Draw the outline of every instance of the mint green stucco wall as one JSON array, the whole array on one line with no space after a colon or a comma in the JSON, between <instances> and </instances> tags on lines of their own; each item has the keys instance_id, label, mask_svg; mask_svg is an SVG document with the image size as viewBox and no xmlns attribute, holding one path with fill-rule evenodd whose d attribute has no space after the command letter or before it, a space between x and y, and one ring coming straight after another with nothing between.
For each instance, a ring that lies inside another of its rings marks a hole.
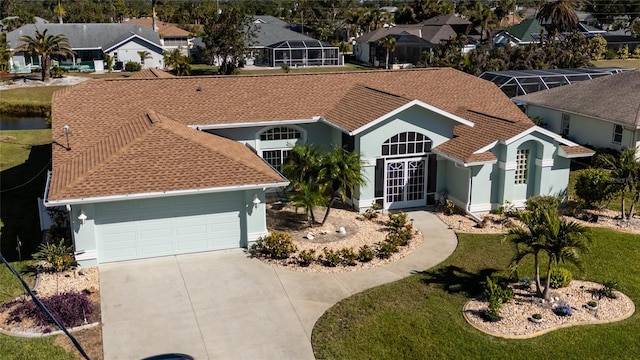
<instances>
[{"instance_id":1,"label":"mint green stucco wall","mask_svg":"<svg viewBox=\"0 0 640 360\"><path fill-rule=\"evenodd\" d=\"M386 119L356 135L355 144L355 151L359 152L363 161L363 172L368 182L355 194L356 200L361 202L360 207L361 212L370 206L370 200L375 199L375 160L382 157L382 144L391 137L399 133L408 132L415 132L423 134L431 139L433 148L450 139L453 135L454 121L441 115L418 106L414 106ZM410 154L403 157L410 157Z\"/></svg>"},{"instance_id":2,"label":"mint green stucco wall","mask_svg":"<svg viewBox=\"0 0 640 360\"><path fill-rule=\"evenodd\" d=\"M131 207L127 204L133 201L137 202L136 207L137 211L144 211L144 219L162 219L167 213L155 214L157 208L165 208L175 203L180 205L181 209L175 216L191 216L189 209L189 203L198 204L209 203L218 205L230 198L240 203L229 204L229 208L239 212L239 218L233 217L234 221L238 221L240 226L240 232L237 240L238 246L247 247L259 237L266 235L265 195L263 189L245 190L233 192L161 197L148 199L126 200L115 202L92 204L72 205L71 216L71 224L73 235L75 252L85 252L76 257L81 266L96 266L100 261L99 257L98 230L104 216L99 209L104 208L113 208L117 206L127 210ZM82 210L88 218L82 226L78 217ZM253 203L254 195L257 195L261 202L256 208ZM121 222L123 228L129 225L125 222Z\"/></svg>"},{"instance_id":3,"label":"mint green stucco wall","mask_svg":"<svg viewBox=\"0 0 640 360\"><path fill-rule=\"evenodd\" d=\"M469 174L470 168L461 167L461 165L457 165L451 161L446 160L438 162L439 177L441 174L444 178L443 183L440 183L438 189L447 193L447 197L457 205L465 209L467 208L468 197L469 193Z\"/></svg>"},{"instance_id":4,"label":"mint green stucco wall","mask_svg":"<svg viewBox=\"0 0 640 360\"><path fill-rule=\"evenodd\" d=\"M613 139L615 124L602 120L575 114L570 114L570 122L569 133L567 138L583 145L590 145L596 147L612 148L619 151L624 147L635 147L634 133L633 129L624 128L621 144L613 143ZM548 124L547 129L559 134L561 133L561 124L562 112L557 110L550 109L530 104L526 107L528 116L533 117L538 116L542 118L544 122Z\"/></svg>"}]
</instances>

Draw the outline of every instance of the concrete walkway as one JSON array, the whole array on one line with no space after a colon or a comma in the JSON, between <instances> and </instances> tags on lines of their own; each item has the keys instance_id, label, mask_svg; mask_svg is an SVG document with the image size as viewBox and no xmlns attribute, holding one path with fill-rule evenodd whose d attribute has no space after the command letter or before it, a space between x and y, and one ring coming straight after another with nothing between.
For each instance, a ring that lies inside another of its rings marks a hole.
<instances>
[{"instance_id":1,"label":"concrete walkway","mask_svg":"<svg viewBox=\"0 0 640 360\"><path fill-rule=\"evenodd\" d=\"M330 307L344 298L372 287L401 279L417 271L429 269L447 258L457 247L457 239L454 233L433 214L425 211L411 211L408 215L425 236L422 246L400 261L372 269L345 273L302 273L271 266L250 257L242 250L223 251L193 254L101 265L100 278L103 327L103 342L105 359L133 359L171 353L184 353L199 359L314 359L310 339L315 322Z\"/></svg>"}]
</instances>

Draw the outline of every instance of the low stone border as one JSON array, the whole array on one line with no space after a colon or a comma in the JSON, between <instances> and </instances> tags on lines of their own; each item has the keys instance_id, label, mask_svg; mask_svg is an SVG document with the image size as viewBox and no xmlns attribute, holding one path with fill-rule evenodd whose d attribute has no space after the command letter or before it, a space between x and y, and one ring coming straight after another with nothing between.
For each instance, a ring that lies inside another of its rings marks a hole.
<instances>
[{"instance_id":1,"label":"low stone border","mask_svg":"<svg viewBox=\"0 0 640 360\"><path fill-rule=\"evenodd\" d=\"M0 334L16 337L25 338L35 338L46 337L65 333L61 330L58 330L47 333L38 332L30 331L22 331L11 329L13 330L6 330L0 327ZM69 329L67 329L70 333L78 331L92 328L100 325L100 322L95 322L90 324L80 326Z\"/></svg>"},{"instance_id":2,"label":"low stone border","mask_svg":"<svg viewBox=\"0 0 640 360\"><path fill-rule=\"evenodd\" d=\"M632 316L635 311L635 305L631 299L624 293L617 291L616 294L630 303L631 307L628 312L616 318L600 320L586 320L566 323L536 331L528 334L516 335L503 334L490 331L478 325L471 320L469 313L471 310L468 308L471 302L470 300L466 302L462 309L463 318L473 327L482 332L495 337L510 339L528 339L540 336L560 329L574 326L589 325L604 324L618 322L626 319Z\"/></svg>"}]
</instances>

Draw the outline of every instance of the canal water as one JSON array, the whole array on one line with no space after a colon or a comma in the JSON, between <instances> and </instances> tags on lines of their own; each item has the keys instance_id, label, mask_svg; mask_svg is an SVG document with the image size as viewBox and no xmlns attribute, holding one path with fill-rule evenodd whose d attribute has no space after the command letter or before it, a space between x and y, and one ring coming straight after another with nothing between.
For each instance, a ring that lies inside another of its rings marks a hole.
<instances>
[{"instance_id":1,"label":"canal water","mask_svg":"<svg viewBox=\"0 0 640 360\"><path fill-rule=\"evenodd\" d=\"M0 114L0 130L23 130L40 129L44 129L48 128L45 117L31 117L13 116L2 114Z\"/></svg>"}]
</instances>

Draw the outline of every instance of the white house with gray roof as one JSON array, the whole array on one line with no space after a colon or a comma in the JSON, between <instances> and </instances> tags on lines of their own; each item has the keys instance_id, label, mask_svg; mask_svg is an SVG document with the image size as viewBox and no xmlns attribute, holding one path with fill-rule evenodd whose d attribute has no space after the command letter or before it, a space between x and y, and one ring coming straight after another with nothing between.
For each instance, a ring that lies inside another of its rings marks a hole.
<instances>
[{"instance_id":1,"label":"white house with gray roof","mask_svg":"<svg viewBox=\"0 0 640 360\"><path fill-rule=\"evenodd\" d=\"M547 129L578 143L599 148L609 148L620 151L625 148L636 147L640 148L640 71L625 71L620 73L574 84L570 86L563 86L513 98L514 102L525 107L527 115L532 118L539 117L546 125Z\"/></svg>"},{"instance_id":2,"label":"white house with gray roof","mask_svg":"<svg viewBox=\"0 0 640 360\"><path fill-rule=\"evenodd\" d=\"M35 36L36 30L43 31L48 30L48 34L61 34L67 37L75 54L72 59L60 59L61 66L79 70L99 71L103 69L104 54L109 54L114 60L114 68L117 69L130 61L140 63L145 68L163 67L163 51L158 34L140 25L101 23L80 23L50 24L30 24L23 26L7 34L8 49L15 49L21 45L19 39L23 36ZM40 63L39 59L21 52L13 55L11 61L13 69L35 68L39 67ZM149 56L144 59L139 55L142 51L147 52Z\"/></svg>"}]
</instances>

